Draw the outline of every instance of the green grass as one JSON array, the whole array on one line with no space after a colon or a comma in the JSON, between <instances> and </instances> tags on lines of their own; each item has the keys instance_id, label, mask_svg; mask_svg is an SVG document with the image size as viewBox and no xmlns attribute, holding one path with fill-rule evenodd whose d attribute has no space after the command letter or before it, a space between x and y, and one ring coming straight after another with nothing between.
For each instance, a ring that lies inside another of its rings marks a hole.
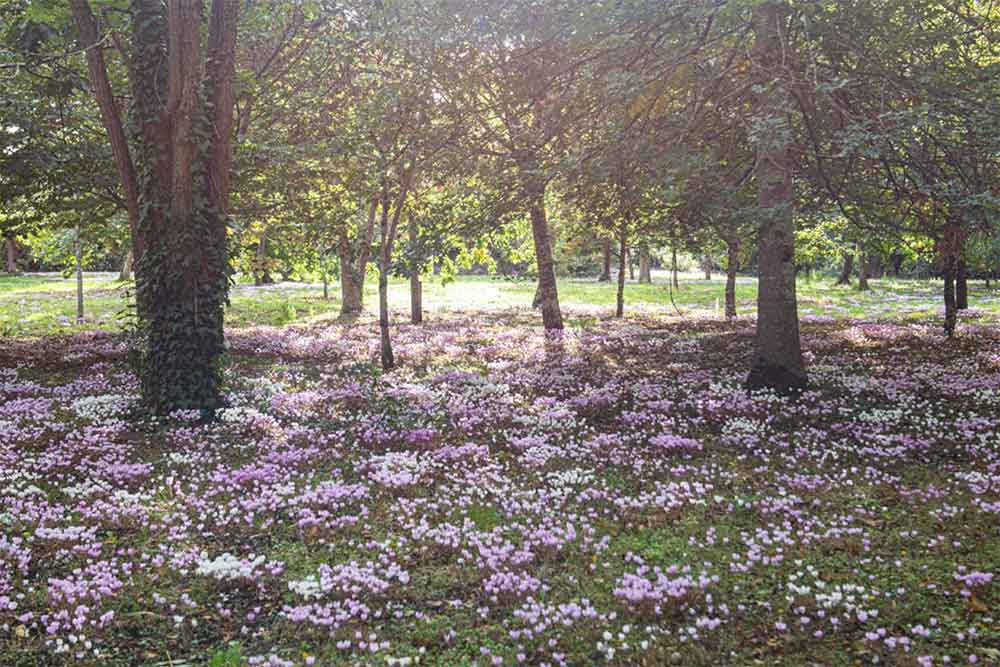
<instances>
[{"instance_id":1,"label":"green grass","mask_svg":"<svg viewBox=\"0 0 1000 667\"><path fill-rule=\"evenodd\" d=\"M76 280L55 275L0 276L0 335L31 337L119 327L126 308L125 292L131 285L120 283L113 273L86 273L84 280L84 321L76 322ZM798 281L799 315L866 318L923 317L937 313L941 306L940 282L925 280L875 280L870 292L860 292L851 287L833 287L831 278L812 278ZM236 327L259 325L315 324L335 319L339 313L338 286L331 285L329 299L322 299L322 286L298 283L283 283L262 288L241 284L233 286L226 324ZM517 281L479 276L464 276L445 286L429 275L424 282L424 305L430 311L529 309L535 290L534 281ZM628 281L625 288L626 312L651 308L684 313L692 311L721 312L724 302L724 276L716 275L709 282L695 275L682 276L680 289L670 289L667 273L658 273L650 286ZM594 318L613 314L617 286L588 279L563 279L559 283L560 303L570 311L579 310ZM986 289L982 282L971 283L970 306L1000 315L1000 291ZM736 288L737 310L744 315L755 310L756 279L740 276ZM408 282L397 278L390 283L390 308L404 316L408 309ZM369 279L364 302L369 315L374 315L377 302L374 281ZM570 322L585 322L571 313Z\"/></svg>"}]
</instances>

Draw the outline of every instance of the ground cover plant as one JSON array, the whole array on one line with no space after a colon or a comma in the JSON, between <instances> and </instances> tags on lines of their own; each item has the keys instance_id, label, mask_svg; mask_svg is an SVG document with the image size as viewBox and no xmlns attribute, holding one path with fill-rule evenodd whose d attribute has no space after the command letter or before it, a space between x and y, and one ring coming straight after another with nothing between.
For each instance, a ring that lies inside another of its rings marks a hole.
<instances>
[{"instance_id":1,"label":"ground cover plant","mask_svg":"<svg viewBox=\"0 0 1000 667\"><path fill-rule=\"evenodd\" d=\"M423 326L395 326L397 369L381 372L372 320L230 327L225 408L207 425L184 411L157 419L142 413L122 337L98 330L39 338L6 338L0 356L0 650L3 665L446 665L997 664L1000 650L1000 339L995 313L975 300L952 339L946 339L937 320L884 316L902 296L885 285L855 305L844 295L827 311L803 316L802 341L813 385L799 399L745 391L742 384L753 342L753 319L727 321L707 309L679 316L668 306L640 310L625 320L607 319L607 307L566 307L570 327L562 335L543 335L532 312L517 308L435 312Z\"/></svg>"}]
</instances>

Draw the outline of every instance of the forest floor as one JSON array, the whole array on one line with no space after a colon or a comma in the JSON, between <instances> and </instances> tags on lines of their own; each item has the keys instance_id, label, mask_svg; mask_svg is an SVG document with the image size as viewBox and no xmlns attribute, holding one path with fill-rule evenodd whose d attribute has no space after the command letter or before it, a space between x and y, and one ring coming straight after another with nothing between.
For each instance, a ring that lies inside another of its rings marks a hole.
<instances>
[{"instance_id":1,"label":"forest floor","mask_svg":"<svg viewBox=\"0 0 1000 667\"><path fill-rule=\"evenodd\" d=\"M377 329L369 316L349 325L333 322L336 301L324 302L311 287L235 288L230 318L226 409L208 426L182 414L156 421L137 409L137 385L112 328L119 301L111 276L88 281L92 318L82 331L55 318L73 316L72 282L54 278L0 279L0 312L7 336L0 340L0 666L363 665L883 665L911 667L1000 663L1000 302L979 286L953 340L943 338L935 283L878 283L871 294L802 284L803 342L813 387L796 400L742 390L753 341L752 318L727 322L713 313L723 282L685 281L673 310L664 284L629 287L626 320L608 319L613 287L582 282L560 285L570 327L560 340L543 338L528 286L474 280L428 291L426 302L465 289L419 327L401 323L392 330L400 368L385 374L376 367ZM753 283L741 282L741 309L750 311ZM405 285L393 287L402 312Z\"/></svg>"}]
</instances>

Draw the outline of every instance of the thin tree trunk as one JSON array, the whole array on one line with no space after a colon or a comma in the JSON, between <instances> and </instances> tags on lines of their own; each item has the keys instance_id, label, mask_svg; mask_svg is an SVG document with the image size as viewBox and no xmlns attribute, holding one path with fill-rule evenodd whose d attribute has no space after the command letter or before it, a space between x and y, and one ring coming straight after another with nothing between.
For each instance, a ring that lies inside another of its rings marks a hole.
<instances>
[{"instance_id":1,"label":"thin tree trunk","mask_svg":"<svg viewBox=\"0 0 1000 667\"><path fill-rule=\"evenodd\" d=\"M322 275L323 293L323 300L329 300L329 277L326 271L323 271Z\"/></svg>"},{"instance_id":2,"label":"thin tree trunk","mask_svg":"<svg viewBox=\"0 0 1000 667\"><path fill-rule=\"evenodd\" d=\"M6 269L7 273L12 274L18 273L17 262L17 247L15 239L12 237L7 237L4 241L5 246L6 264Z\"/></svg>"},{"instance_id":3,"label":"thin tree trunk","mask_svg":"<svg viewBox=\"0 0 1000 667\"><path fill-rule=\"evenodd\" d=\"M969 309L967 267L964 257L958 256L955 278L956 283L955 287L956 299L956 306L957 310L965 310Z\"/></svg>"},{"instance_id":4,"label":"thin tree trunk","mask_svg":"<svg viewBox=\"0 0 1000 667\"><path fill-rule=\"evenodd\" d=\"M858 287L858 291L867 291L871 289L868 282L869 274L869 258L866 253L864 242L858 242L857 246L859 270Z\"/></svg>"},{"instance_id":5,"label":"thin tree trunk","mask_svg":"<svg viewBox=\"0 0 1000 667\"><path fill-rule=\"evenodd\" d=\"M738 243L734 237L727 240L727 277L725 289L725 316L730 320L737 317L735 293L736 281L738 266Z\"/></svg>"},{"instance_id":6,"label":"thin tree trunk","mask_svg":"<svg viewBox=\"0 0 1000 667\"><path fill-rule=\"evenodd\" d=\"M945 267L942 272L943 281L945 312L945 316L944 329L947 337L951 337L955 332L957 321L957 311L955 283L955 268L950 265Z\"/></svg>"},{"instance_id":7,"label":"thin tree trunk","mask_svg":"<svg viewBox=\"0 0 1000 667\"><path fill-rule=\"evenodd\" d=\"M396 366L389 333L389 315L387 294L389 263L388 253L385 249L380 255L378 284L379 290L379 318L380 340L380 359L383 370L389 370Z\"/></svg>"},{"instance_id":8,"label":"thin tree trunk","mask_svg":"<svg viewBox=\"0 0 1000 667\"><path fill-rule=\"evenodd\" d=\"M789 104L784 82L773 80L786 68L788 43L785 32L788 8L785 2L765 2L753 10L752 27L756 37L752 55L752 75L759 88L754 101L755 111L775 126L758 137L756 176L758 187L758 205L763 216L759 233L759 274L757 327L753 357L747 383L749 389L770 388L783 393L805 388L807 380L801 349L797 311L794 258L793 188L789 142L785 134L790 129L783 123Z\"/></svg>"},{"instance_id":9,"label":"thin tree trunk","mask_svg":"<svg viewBox=\"0 0 1000 667\"><path fill-rule=\"evenodd\" d=\"M651 261L648 248L644 243L639 250L639 283L646 284L651 284Z\"/></svg>"},{"instance_id":10,"label":"thin tree trunk","mask_svg":"<svg viewBox=\"0 0 1000 667\"><path fill-rule=\"evenodd\" d=\"M129 150L129 144L120 112L115 102L103 55L103 49L100 45L99 29L88 0L70 0L70 6L77 30L79 44L86 52L89 80L101 115L102 123L108 136L123 192L129 223L132 248L136 257L141 257L143 250L142 239L139 229L139 186L134 163ZM129 71L130 80L135 77L135 71Z\"/></svg>"},{"instance_id":11,"label":"thin tree trunk","mask_svg":"<svg viewBox=\"0 0 1000 667\"><path fill-rule=\"evenodd\" d=\"M422 286L420 272L422 262L418 252L418 230L415 218L411 214L408 221L408 230L411 254L410 283L411 322L419 325L422 321Z\"/></svg>"},{"instance_id":12,"label":"thin tree trunk","mask_svg":"<svg viewBox=\"0 0 1000 667\"><path fill-rule=\"evenodd\" d=\"M957 320L958 301L956 291L956 276L961 258L963 232L960 219L957 214L952 213L946 225L940 245L939 258L943 280L945 315L944 329L947 337L951 337L956 330Z\"/></svg>"},{"instance_id":13,"label":"thin tree trunk","mask_svg":"<svg viewBox=\"0 0 1000 667\"><path fill-rule=\"evenodd\" d=\"M564 329L558 297L554 265L544 202L544 183L528 182L529 211L535 247L538 275L538 294L545 330L551 331Z\"/></svg>"},{"instance_id":14,"label":"thin tree trunk","mask_svg":"<svg viewBox=\"0 0 1000 667\"><path fill-rule=\"evenodd\" d=\"M132 275L133 261L133 251L131 247L126 250L119 276L119 281L124 282L130 280Z\"/></svg>"},{"instance_id":15,"label":"thin tree trunk","mask_svg":"<svg viewBox=\"0 0 1000 667\"><path fill-rule=\"evenodd\" d=\"M633 259L634 253L626 250L626 262L628 269L628 274L629 280L635 281L635 276Z\"/></svg>"},{"instance_id":16,"label":"thin tree trunk","mask_svg":"<svg viewBox=\"0 0 1000 667\"><path fill-rule=\"evenodd\" d=\"M77 308L76 319L78 323L82 323L84 319L83 277L82 264L82 254L81 231L80 225L78 223L75 229L74 244L75 267L76 279L76 292Z\"/></svg>"},{"instance_id":17,"label":"thin tree trunk","mask_svg":"<svg viewBox=\"0 0 1000 667\"><path fill-rule=\"evenodd\" d=\"M712 278L711 272L712 270L712 261L710 256L708 253L704 253L702 260L702 266L704 273L704 279L709 282Z\"/></svg>"},{"instance_id":18,"label":"thin tree trunk","mask_svg":"<svg viewBox=\"0 0 1000 667\"><path fill-rule=\"evenodd\" d=\"M602 272L599 277L598 282L611 282L611 260L612 250L611 245L613 241L609 238L605 238L601 240L602 250L602 258L603 262L602 267Z\"/></svg>"},{"instance_id":19,"label":"thin tree trunk","mask_svg":"<svg viewBox=\"0 0 1000 667\"><path fill-rule=\"evenodd\" d=\"M835 284L836 286L850 285L850 277L853 270L854 257L854 253L845 252L842 256L843 260L842 269L840 274Z\"/></svg>"},{"instance_id":20,"label":"thin tree trunk","mask_svg":"<svg viewBox=\"0 0 1000 667\"><path fill-rule=\"evenodd\" d=\"M620 232L619 255L619 266L617 284L616 309L616 318L623 318L624 306L625 268L628 256L627 241L627 235L624 229Z\"/></svg>"},{"instance_id":21,"label":"thin tree trunk","mask_svg":"<svg viewBox=\"0 0 1000 667\"><path fill-rule=\"evenodd\" d=\"M678 262L676 246L674 245L672 248L671 264L672 276L672 282L674 290L678 290L680 289L678 274Z\"/></svg>"}]
</instances>

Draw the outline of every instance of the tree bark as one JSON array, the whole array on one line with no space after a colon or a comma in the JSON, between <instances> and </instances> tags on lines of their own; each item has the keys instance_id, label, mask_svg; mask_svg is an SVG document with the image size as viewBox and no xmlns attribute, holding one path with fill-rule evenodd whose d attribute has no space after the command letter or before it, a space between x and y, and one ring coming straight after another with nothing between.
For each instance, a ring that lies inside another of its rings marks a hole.
<instances>
[{"instance_id":1,"label":"tree bark","mask_svg":"<svg viewBox=\"0 0 1000 667\"><path fill-rule=\"evenodd\" d=\"M617 282L616 309L616 317L622 319L624 311L624 299L625 273L628 254L627 241L627 233L623 228L620 232L619 251L619 266Z\"/></svg>"},{"instance_id":2,"label":"tree bark","mask_svg":"<svg viewBox=\"0 0 1000 667\"><path fill-rule=\"evenodd\" d=\"M141 256L143 249L139 232L139 189L137 177L121 115L115 102L100 44L98 25L87 0L70 0L70 6L77 30L79 44L86 52L89 79L112 151L122 188L129 222L131 240L134 256ZM135 76L130 71L130 79Z\"/></svg>"},{"instance_id":3,"label":"tree bark","mask_svg":"<svg viewBox=\"0 0 1000 667\"><path fill-rule=\"evenodd\" d=\"M422 286L420 272L422 262L418 252L418 230L415 218L411 214L408 221L408 230L411 254L410 277L410 289L411 323L416 324L422 323Z\"/></svg>"},{"instance_id":4,"label":"tree bark","mask_svg":"<svg viewBox=\"0 0 1000 667\"><path fill-rule=\"evenodd\" d=\"M968 292L967 266L964 257L960 255L957 261L955 276L956 310L965 310L969 309Z\"/></svg>"},{"instance_id":5,"label":"tree bark","mask_svg":"<svg viewBox=\"0 0 1000 667\"><path fill-rule=\"evenodd\" d=\"M526 186L538 273L538 294L544 327L547 331L562 330L563 324L558 296L554 265L544 202L545 185L534 177L529 176Z\"/></svg>"},{"instance_id":6,"label":"tree bark","mask_svg":"<svg viewBox=\"0 0 1000 667\"><path fill-rule=\"evenodd\" d=\"M672 276L672 282L674 289L679 290L678 266L678 262L676 246L672 246L671 264Z\"/></svg>"},{"instance_id":7,"label":"tree bark","mask_svg":"<svg viewBox=\"0 0 1000 667\"><path fill-rule=\"evenodd\" d=\"M133 251L130 246L126 251L123 260L121 269L119 275L119 281L124 282L130 280L132 276L133 264Z\"/></svg>"},{"instance_id":8,"label":"tree bark","mask_svg":"<svg viewBox=\"0 0 1000 667\"><path fill-rule=\"evenodd\" d=\"M612 241L609 237L601 240L602 250L602 272L597 280L600 282L611 282L611 261L612 249L611 247Z\"/></svg>"},{"instance_id":9,"label":"tree bark","mask_svg":"<svg viewBox=\"0 0 1000 667\"><path fill-rule=\"evenodd\" d=\"M18 273L17 260L17 247L15 239L11 237L4 238L6 265L6 272L12 275Z\"/></svg>"},{"instance_id":10,"label":"tree bark","mask_svg":"<svg viewBox=\"0 0 1000 667\"><path fill-rule=\"evenodd\" d=\"M227 243L227 217L232 111L231 87L234 76L235 48L239 0L213 0L208 16L207 41L203 49L203 3L199 0L134 0L133 5L133 55L130 68L136 171L147 175L140 183L138 236L135 240L137 299L147 330L141 379L145 398L160 415L179 409L195 409L208 418L223 404L220 388L225 339L223 325L230 273Z\"/></svg>"},{"instance_id":11,"label":"tree bark","mask_svg":"<svg viewBox=\"0 0 1000 667\"><path fill-rule=\"evenodd\" d=\"M81 228L78 223L75 228L74 245L76 283L76 296L77 306L76 321L83 324L84 318L83 281L82 260Z\"/></svg>"},{"instance_id":12,"label":"tree bark","mask_svg":"<svg viewBox=\"0 0 1000 667\"><path fill-rule=\"evenodd\" d=\"M380 359L383 370L390 370L396 366L389 331L389 317L387 289L388 285L388 274L390 266L390 250L388 240L388 211L384 207L380 229L381 233L380 246L378 286L379 290L379 318L380 340Z\"/></svg>"},{"instance_id":13,"label":"tree bark","mask_svg":"<svg viewBox=\"0 0 1000 667\"><path fill-rule=\"evenodd\" d=\"M850 278L853 268L854 258L854 254L846 251L842 256L843 260L842 269L840 274L835 284L836 286L850 285Z\"/></svg>"},{"instance_id":14,"label":"tree bark","mask_svg":"<svg viewBox=\"0 0 1000 667\"><path fill-rule=\"evenodd\" d=\"M738 266L738 253L739 249L738 242L734 237L727 239L727 276L725 290L725 316L730 320L737 317L735 293L736 281Z\"/></svg>"},{"instance_id":15,"label":"tree bark","mask_svg":"<svg viewBox=\"0 0 1000 667\"><path fill-rule=\"evenodd\" d=\"M785 120L788 104L783 72L788 63L786 25L788 9L784 2L765 2L753 10L752 27L755 34L751 72L758 89L754 101L755 112L769 121L771 128L758 136L756 176L758 188L758 204L762 217L759 235L759 273L757 326L753 358L746 385L751 389L769 388L782 393L805 389L807 381L800 341L795 288L792 161Z\"/></svg>"},{"instance_id":16,"label":"tree bark","mask_svg":"<svg viewBox=\"0 0 1000 667\"><path fill-rule=\"evenodd\" d=\"M646 284L651 284L651 261L648 248L644 243L639 249L639 283Z\"/></svg>"},{"instance_id":17,"label":"tree bark","mask_svg":"<svg viewBox=\"0 0 1000 667\"><path fill-rule=\"evenodd\" d=\"M634 265L633 261L634 257L634 252L629 252L626 248L626 262L628 269L628 279L634 281L635 279Z\"/></svg>"},{"instance_id":18,"label":"tree bark","mask_svg":"<svg viewBox=\"0 0 1000 667\"><path fill-rule=\"evenodd\" d=\"M960 219L957 214L951 213L944 230L943 237L940 242L939 259L943 281L945 313L944 329L946 336L951 337L956 331L958 303L955 284L963 245L962 240L963 232Z\"/></svg>"},{"instance_id":19,"label":"tree bark","mask_svg":"<svg viewBox=\"0 0 1000 667\"><path fill-rule=\"evenodd\" d=\"M378 200L374 199L369 202L367 217L364 226L359 233L359 240L353 245L345 229L340 231L338 242L338 255L340 263L341 300L341 316L350 318L358 315L363 310L363 297L364 283L375 226L375 217L377 212Z\"/></svg>"},{"instance_id":20,"label":"tree bark","mask_svg":"<svg viewBox=\"0 0 1000 667\"><path fill-rule=\"evenodd\" d=\"M868 282L869 274L869 258L866 253L864 242L858 242L857 246L859 270L858 287L858 291L867 291L871 289Z\"/></svg>"},{"instance_id":21,"label":"tree bark","mask_svg":"<svg viewBox=\"0 0 1000 667\"><path fill-rule=\"evenodd\" d=\"M712 278L711 272L712 270L712 262L711 257L708 253L704 253L702 260L702 266L704 273L704 279L709 282Z\"/></svg>"}]
</instances>

